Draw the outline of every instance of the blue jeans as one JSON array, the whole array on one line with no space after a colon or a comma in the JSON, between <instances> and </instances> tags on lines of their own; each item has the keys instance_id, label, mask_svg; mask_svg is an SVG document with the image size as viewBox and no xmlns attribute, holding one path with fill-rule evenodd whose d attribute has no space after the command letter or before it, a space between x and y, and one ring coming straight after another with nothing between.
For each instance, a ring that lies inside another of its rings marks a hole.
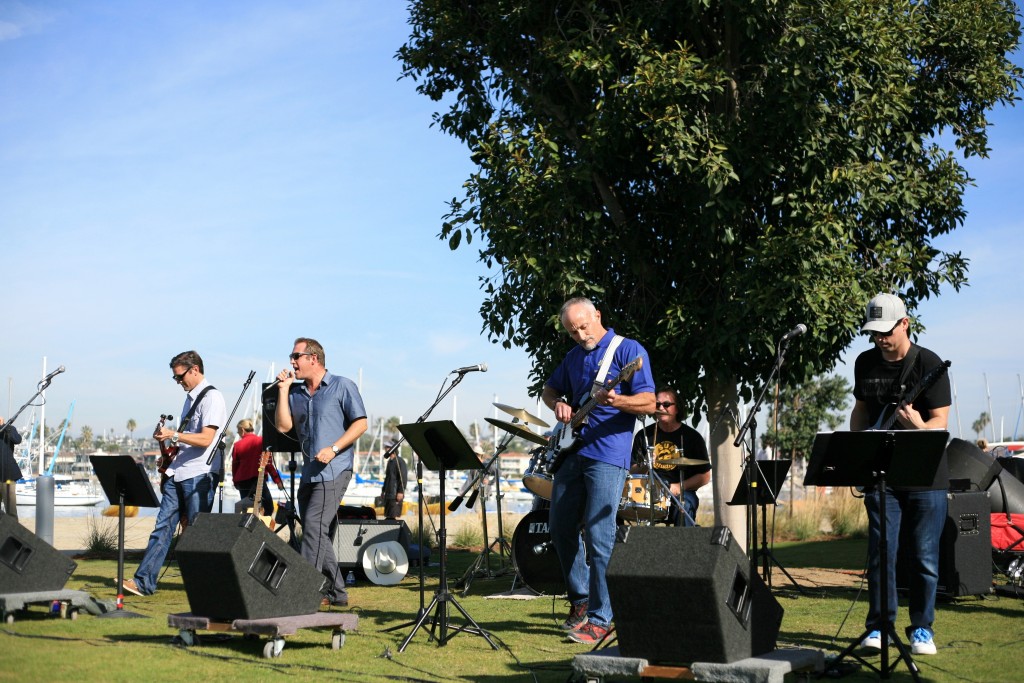
<instances>
[{"instance_id":1,"label":"blue jeans","mask_svg":"<svg viewBox=\"0 0 1024 683\"><path fill-rule=\"evenodd\" d=\"M570 602L575 605L588 600L588 620L599 626L608 627L613 617L606 579L606 571L615 540L617 510L627 474L626 469L573 454L568 457L554 476L549 527L551 538L558 555ZM586 545L582 542L581 530L585 531Z\"/></svg>"},{"instance_id":2,"label":"blue jeans","mask_svg":"<svg viewBox=\"0 0 1024 683\"><path fill-rule=\"evenodd\" d=\"M897 610L896 577L895 570L901 526L909 532L913 546L907 554L909 561L909 609L910 625L907 634L920 627L931 633L934 620L938 573L940 540L947 513L947 496L945 490L920 491L894 491L886 489L886 534L888 558L888 615L881 615L880 594L879 549L880 533L879 494L875 491L865 492L865 505L869 522L869 560L868 564L869 606L866 627L870 629L880 629L888 622L895 623Z\"/></svg>"},{"instance_id":3,"label":"blue jeans","mask_svg":"<svg viewBox=\"0 0 1024 683\"><path fill-rule=\"evenodd\" d=\"M679 497L683 505L683 509L686 514L680 514L679 510L673 501L671 505L671 514L670 523L675 526L680 526L689 527L696 526L695 521L699 504L699 499L695 491L685 490Z\"/></svg>"},{"instance_id":4,"label":"blue jeans","mask_svg":"<svg viewBox=\"0 0 1024 683\"><path fill-rule=\"evenodd\" d=\"M173 477L166 480L161 489L162 498L155 525L142 560L134 576L136 584L141 592L147 596L155 593L160 572L169 550L172 538L183 511L187 512L187 517L190 524L194 521L199 512L211 512L216 488L216 475L205 474L178 483Z\"/></svg>"}]
</instances>

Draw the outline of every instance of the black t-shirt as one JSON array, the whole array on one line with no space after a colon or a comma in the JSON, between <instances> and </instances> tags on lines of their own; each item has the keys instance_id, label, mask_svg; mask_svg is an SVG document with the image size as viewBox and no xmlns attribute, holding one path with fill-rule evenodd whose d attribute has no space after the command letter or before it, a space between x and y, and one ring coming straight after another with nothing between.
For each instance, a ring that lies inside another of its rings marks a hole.
<instances>
[{"instance_id":1,"label":"black t-shirt","mask_svg":"<svg viewBox=\"0 0 1024 683\"><path fill-rule=\"evenodd\" d=\"M705 440L695 429L683 424L680 428L672 432L657 430L657 441L654 446L655 471L668 483L679 483L692 476L710 471L711 467ZM647 461L643 450L655 436L655 424L644 429L645 439L639 433L635 436L632 459L634 464L641 464ZM665 468L656 464L662 459L669 459L683 457L708 461L706 465L669 466Z\"/></svg>"},{"instance_id":2,"label":"black t-shirt","mask_svg":"<svg viewBox=\"0 0 1024 683\"><path fill-rule=\"evenodd\" d=\"M886 420L896 406L907 394L915 389L924 376L944 362L935 353L918 345L918 352L906 377L901 382L906 358L894 362L885 360L877 347L861 353L855 361L854 374L855 379L854 398L865 403L868 413L868 420L871 428L880 428L879 419L885 411ZM951 406L950 382L947 375L943 372L929 388L923 390L911 404L926 421L931 417L933 409ZM927 487L894 487L903 490L931 490L948 488L949 472L944 454L932 485ZM894 430L904 429L898 422L889 427Z\"/></svg>"}]
</instances>

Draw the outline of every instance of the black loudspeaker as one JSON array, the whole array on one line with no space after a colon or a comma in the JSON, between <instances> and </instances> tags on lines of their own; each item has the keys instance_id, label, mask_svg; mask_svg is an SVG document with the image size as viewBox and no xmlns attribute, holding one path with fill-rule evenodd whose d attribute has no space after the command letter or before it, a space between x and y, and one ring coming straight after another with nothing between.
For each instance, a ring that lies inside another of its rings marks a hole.
<instances>
[{"instance_id":1,"label":"black loudspeaker","mask_svg":"<svg viewBox=\"0 0 1024 683\"><path fill-rule=\"evenodd\" d=\"M323 596L321 592L326 580L324 575L258 520L246 515L201 513L182 535L175 552L182 576L191 612L196 615L220 620L255 619L312 614L318 611ZM251 522L248 527L243 526L246 520Z\"/></svg>"},{"instance_id":2,"label":"black loudspeaker","mask_svg":"<svg viewBox=\"0 0 1024 683\"><path fill-rule=\"evenodd\" d=\"M994 513L1009 512L1015 514L1024 514L1024 485L991 454L983 451L974 444L960 439L952 439L947 447L947 455L950 471L950 478L970 479L973 486L980 490L989 492L990 511Z\"/></svg>"},{"instance_id":3,"label":"black loudspeaker","mask_svg":"<svg viewBox=\"0 0 1024 683\"><path fill-rule=\"evenodd\" d=\"M947 493L947 515L940 542L939 572L937 593L947 598L986 594L991 591L993 578L991 538L991 523L989 493L982 491ZM899 548L897 556L897 589L909 590L909 570L912 545L905 531L901 527Z\"/></svg>"},{"instance_id":4,"label":"black loudspeaker","mask_svg":"<svg viewBox=\"0 0 1024 683\"><path fill-rule=\"evenodd\" d=\"M285 433L280 432L276 427L276 408L278 397L277 387L272 383L263 383L262 388L262 407L263 425L262 434L264 450L279 453L300 453L301 449L295 428Z\"/></svg>"},{"instance_id":5,"label":"black loudspeaker","mask_svg":"<svg viewBox=\"0 0 1024 683\"><path fill-rule=\"evenodd\" d=\"M0 515L0 593L19 593L62 590L77 567L77 563L70 559L17 522L11 515Z\"/></svg>"},{"instance_id":6,"label":"black loudspeaker","mask_svg":"<svg viewBox=\"0 0 1024 683\"><path fill-rule=\"evenodd\" d=\"M727 527L637 527L629 527L622 542L615 545L607 571L607 579L620 651L625 656L644 658L653 663L684 664L695 662L728 663L774 650L783 615L783 609L756 573L751 578L749 561Z\"/></svg>"},{"instance_id":7,"label":"black loudspeaker","mask_svg":"<svg viewBox=\"0 0 1024 683\"><path fill-rule=\"evenodd\" d=\"M354 569L361 574L363 570L362 557L365 548L375 543L387 541L396 541L400 543L408 556L411 539L411 533L403 520L348 519L340 519L333 542L336 558L341 569Z\"/></svg>"}]
</instances>

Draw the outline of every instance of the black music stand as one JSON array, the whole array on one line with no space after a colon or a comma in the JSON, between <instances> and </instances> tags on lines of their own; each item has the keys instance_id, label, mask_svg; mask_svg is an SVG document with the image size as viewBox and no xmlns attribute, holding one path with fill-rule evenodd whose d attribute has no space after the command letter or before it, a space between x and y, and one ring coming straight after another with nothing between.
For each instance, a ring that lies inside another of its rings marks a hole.
<instances>
[{"instance_id":1,"label":"black music stand","mask_svg":"<svg viewBox=\"0 0 1024 683\"><path fill-rule=\"evenodd\" d=\"M452 420L397 425L399 430L427 468L438 472L440 503L443 508L445 501L445 483L447 471L455 469L481 469L481 463ZM487 632L481 628L448 590L446 570L446 536L445 515L442 508L438 536L438 543L440 552L439 573L439 586L430 604L421 613L412 630L402 643L398 651L403 652L415 634L429 618L431 638L437 638L438 646L443 646L458 633L463 631L482 636L494 650L499 649ZM448 603L454 605L467 621L469 625L458 627L449 635ZM436 605L436 610L432 618L430 614ZM434 635L439 626L440 634Z\"/></svg>"},{"instance_id":2,"label":"black music stand","mask_svg":"<svg viewBox=\"0 0 1024 683\"><path fill-rule=\"evenodd\" d=\"M946 430L908 430L904 431L870 431L819 433L815 440L803 485L876 487L879 497L879 600L884 622L868 628L828 665L833 669L849 654L886 680L902 658L906 664L914 681L919 681L919 670L908 649L896 633L893 622L887 619L889 612L889 593L886 506L886 486L928 486L932 483L945 449L949 436ZM876 667L853 652L864 638L877 627L881 634L881 666ZM899 656L889 666L888 647L890 640L898 648Z\"/></svg>"},{"instance_id":3,"label":"black music stand","mask_svg":"<svg viewBox=\"0 0 1024 683\"><path fill-rule=\"evenodd\" d=\"M770 589L771 585L771 563L775 564L785 575L801 594L805 592L776 557L768 544L766 506L777 506L777 498L791 466L791 460L753 460L746 465L747 469L753 466L757 473L745 473L739 482L733 496L727 505L748 505L753 497L753 503L761 507L761 544L755 557L759 557L762 562L762 577ZM750 487L754 491L748 494Z\"/></svg>"},{"instance_id":4,"label":"black music stand","mask_svg":"<svg viewBox=\"0 0 1024 683\"><path fill-rule=\"evenodd\" d=\"M102 614L101 618L145 618L145 615L124 610L123 603L124 560L125 548L125 512L126 504L141 507L159 507L160 503L152 484L147 475L144 466L129 455L91 455L90 460L97 477L110 504L118 504L118 558L116 610Z\"/></svg>"}]
</instances>

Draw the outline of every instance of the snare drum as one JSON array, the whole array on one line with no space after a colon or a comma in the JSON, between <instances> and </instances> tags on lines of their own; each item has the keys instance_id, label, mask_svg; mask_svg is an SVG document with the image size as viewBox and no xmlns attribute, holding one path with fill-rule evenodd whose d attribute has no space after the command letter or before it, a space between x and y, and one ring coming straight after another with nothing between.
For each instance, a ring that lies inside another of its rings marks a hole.
<instances>
[{"instance_id":1,"label":"snare drum","mask_svg":"<svg viewBox=\"0 0 1024 683\"><path fill-rule=\"evenodd\" d=\"M652 506L650 500L650 490L648 484L648 475L629 475L626 480L618 509L618 517L621 521L636 522L650 521L652 517ZM653 516L654 521L664 521L668 518L670 507L670 501L657 485L654 491Z\"/></svg>"},{"instance_id":2,"label":"snare drum","mask_svg":"<svg viewBox=\"0 0 1024 683\"><path fill-rule=\"evenodd\" d=\"M542 447L534 451L528 466L523 476L523 484L531 492L544 499L550 501L552 496L553 477L548 471L550 464L545 457L546 448Z\"/></svg>"}]
</instances>

